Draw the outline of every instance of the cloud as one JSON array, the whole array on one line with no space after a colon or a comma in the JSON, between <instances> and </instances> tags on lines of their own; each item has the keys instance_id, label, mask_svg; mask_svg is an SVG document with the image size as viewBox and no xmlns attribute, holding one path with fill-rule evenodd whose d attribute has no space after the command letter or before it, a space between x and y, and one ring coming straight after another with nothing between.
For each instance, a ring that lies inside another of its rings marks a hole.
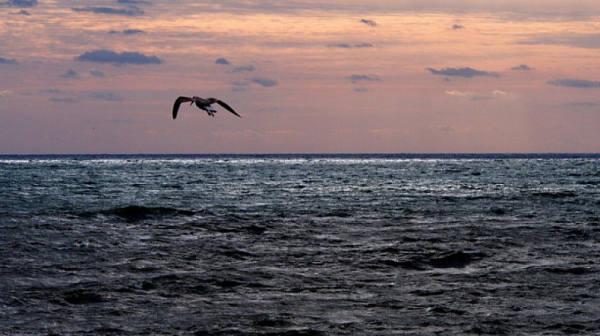
<instances>
[{"instance_id":1,"label":"cloud","mask_svg":"<svg viewBox=\"0 0 600 336\"><path fill-rule=\"evenodd\" d=\"M128 35L138 34L141 33L145 33L145 31L138 29L125 29L124 31L123 29L123 34Z\"/></svg>"},{"instance_id":2,"label":"cloud","mask_svg":"<svg viewBox=\"0 0 600 336\"><path fill-rule=\"evenodd\" d=\"M528 66L524 64L517 66L511 68L511 70L517 70L515 71L521 70L526 70L524 71L533 70L535 69L531 68Z\"/></svg>"},{"instance_id":3,"label":"cloud","mask_svg":"<svg viewBox=\"0 0 600 336\"><path fill-rule=\"evenodd\" d=\"M370 90L366 88L362 87L355 87L353 90L356 92L361 93L365 92L369 92Z\"/></svg>"},{"instance_id":4,"label":"cloud","mask_svg":"<svg viewBox=\"0 0 600 336\"><path fill-rule=\"evenodd\" d=\"M246 90L246 87L251 83L247 81L236 81L232 83L233 87L232 86L232 91L237 92L242 92Z\"/></svg>"},{"instance_id":5,"label":"cloud","mask_svg":"<svg viewBox=\"0 0 600 336\"><path fill-rule=\"evenodd\" d=\"M374 21L373 20L361 19L360 22L370 26L373 27L377 26L377 23Z\"/></svg>"},{"instance_id":6,"label":"cloud","mask_svg":"<svg viewBox=\"0 0 600 336\"><path fill-rule=\"evenodd\" d=\"M252 83L258 84L264 87L272 87L278 85L278 82L275 80L259 77L254 77L249 80Z\"/></svg>"},{"instance_id":7,"label":"cloud","mask_svg":"<svg viewBox=\"0 0 600 336\"><path fill-rule=\"evenodd\" d=\"M242 72L247 71L249 72L254 71L256 70L254 66L252 65L248 65L250 66L245 66L235 67L233 70L233 72Z\"/></svg>"},{"instance_id":8,"label":"cloud","mask_svg":"<svg viewBox=\"0 0 600 336\"><path fill-rule=\"evenodd\" d=\"M229 65L230 63L227 59L223 58L218 58L215 62L215 64L225 65Z\"/></svg>"},{"instance_id":9,"label":"cloud","mask_svg":"<svg viewBox=\"0 0 600 336\"><path fill-rule=\"evenodd\" d=\"M508 93L500 90L495 90L490 94L483 94L475 92L469 91L463 92L455 90L445 91L445 94L464 100L464 99L474 101L479 101L490 100L508 95Z\"/></svg>"},{"instance_id":10,"label":"cloud","mask_svg":"<svg viewBox=\"0 0 600 336\"><path fill-rule=\"evenodd\" d=\"M106 91L103 91L99 92L95 92L91 94L92 98L99 100L116 102L117 101L123 101L123 98L117 96L111 92Z\"/></svg>"},{"instance_id":11,"label":"cloud","mask_svg":"<svg viewBox=\"0 0 600 336\"><path fill-rule=\"evenodd\" d=\"M56 88L51 88L47 89L39 90L38 93L45 94L59 94L66 93L66 92Z\"/></svg>"},{"instance_id":12,"label":"cloud","mask_svg":"<svg viewBox=\"0 0 600 336\"><path fill-rule=\"evenodd\" d=\"M306 133L301 131L293 130L282 129L280 130L269 131L266 133L279 136L305 136L308 134Z\"/></svg>"},{"instance_id":13,"label":"cloud","mask_svg":"<svg viewBox=\"0 0 600 336\"><path fill-rule=\"evenodd\" d=\"M90 70L90 74L94 77L105 77L104 73L101 71L93 68L91 69Z\"/></svg>"},{"instance_id":14,"label":"cloud","mask_svg":"<svg viewBox=\"0 0 600 336\"><path fill-rule=\"evenodd\" d=\"M16 59L8 59L1 57L0 58L0 64L17 64L17 63Z\"/></svg>"},{"instance_id":15,"label":"cloud","mask_svg":"<svg viewBox=\"0 0 600 336\"><path fill-rule=\"evenodd\" d=\"M449 126L439 126L438 125L437 130L444 132L456 132L456 131L453 127Z\"/></svg>"},{"instance_id":16,"label":"cloud","mask_svg":"<svg viewBox=\"0 0 600 336\"><path fill-rule=\"evenodd\" d=\"M476 70L469 67L465 67L463 68L446 68L441 70L437 70L432 68L425 68L430 72L435 75L439 75L459 77L471 78L475 76L482 76L497 77L501 76L495 72L489 72Z\"/></svg>"},{"instance_id":17,"label":"cloud","mask_svg":"<svg viewBox=\"0 0 600 336\"><path fill-rule=\"evenodd\" d=\"M600 34L596 33L588 34L579 34L567 33L565 34L554 34L552 35L548 34L540 35L531 39L519 42L519 44L532 45L566 45L580 48L593 49L600 49Z\"/></svg>"},{"instance_id":18,"label":"cloud","mask_svg":"<svg viewBox=\"0 0 600 336\"><path fill-rule=\"evenodd\" d=\"M8 1L4 3L0 3L0 5L10 6L11 7L33 7L38 5L38 1L36 0L8 0Z\"/></svg>"},{"instance_id":19,"label":"cloud","mask_svg":"<svg viewBox=\"0 0 600 336\"><path fill-rule=\"evenodd\" d=\"M600 81L593 81L582 79L559 79L552 81L548 81L547 84L555 86L569 87L574 88L600 88Z\"/></svg>"},{"instance_id":20,"label":"cloud","mask_svg":"<svg viewBox=\"0 0 600 336\"><path fill-rule=\"evenodd\" d=\"M70 104L79 103L79 100L75 98L69 97L54 97L50 98L50 101L62 103L66 103Z\"/></svg>"},{"instance_id":21,"label":"cloud","mask_svg":"<svg viewBox=\"0 0 600 336\"><path fill-rule=\"evenodd\" d=\"M457 30L464 29L465 27L461 25L456 24L455 23L452 27L453 30Z\"/></svg>"},{"instance_id":22,"label":"cloud","mask_svg":"<svg viewBox=\"0 0 600 336\"><path fill-rule=\"evenodd\" d=\"M275 86L279 84L276 80L272 79L265 78L259 77L252 77L254 78L250 78L250 82L253 83L264 86L265 87L271 87Z\"/></svg>"},{"instance_id":23,"label":"cloud","mask_svg":"<svg viewBox=\"0 0 600 336\"><path fill-rule=\"evenodd\" d=\"M572 106L583 107L595 107L600 106L600 104L596 102L576 102L568 104Z\"/></svg>"},{"instance_id":24,"label":"cloud","mask_svg":"<svg viewBox=\"0 0 600 336\"><path fill-rule=\"evenodd\" d=\"M118 3L129 4L135 5L137 4L148 5L152 5L152 3L147 1L141 0L118 0Z\"/></svg>"},{"instance_id":25,"label":"cloud","mask_svg":"<svg viewBox=\"0 0 600 336\"><path fill-rule=\"evenodd\" d=\"M122 31L113 30L109 31L109 34L121 34L121 33L125 35L133 35L142 33L146 33L145 32L144 30L136 29L126 29Z\"/></svg>"},{"instance_id":26,"label":"cloud","mask_svg":"<svg viewBox=\"0 0 600 336\"><path fill-rule=\"evenodd\" d=\"M575 1L555 0L520 1L514 0L433 0L421 1L413 0L407 1L312 1L267 1L249 0L245 1L219 0L204 1L194 2L194 10L201 12L211 12L240 14L263 13L302 13L308 10L319 12L344 12L352 16L358 13L369 13L359 15L373 15L403 12L430 13L446 13L453 17L461 17L468 14L474 14L503 13L516 14L525 19L532 17L555 18L570 17L595 17L600 11L595 0L579 0ZM120 4L140 4L127 1L123 2L119 0Z\"/></svg>"},{"instance_id":27,"label":"cloud","mask_svg":"<svg viewBox=\"0 0 600 336\"><path fill-rule=\"evenodd\" d=\"M78 72L72 69L69 69L63 74L58 77L63 78L79 78L80 76Z\"/></svg>"},{"instance_id":28,"label":"cloud","mask_svg":"<svg viewBox=\"0 0 600 336\"><path fill-rule=\"evenodd\" d=\"M445 94L452 96L461 97L469 97L475 94L472 92L463 92L455 90L450 90L445 92Z\"/></svg>"},{"instance_id":29,"label":"cloud","mask_svg":"<svg viewBox=\"0 0 600 336\"><path fill-rule=\"evenodd\" d=\"M350 45L352 44L345 43L342 43L338 44L332 44L328 45L328 47L337 48L348 48L346 49L355 48L369 48L374 47L372 44L368 43L361 43Z\"/></svg>"},{"instance_id":30,"label":"cloud","mask_svg":"<svg viewBox=\"0 0 600 336\"><path fill-rule=\"evenodd\" d=\"M145 12L139 8L134 6L130 6L129 8L123 8L101 7L93 7L87 6L89 7L76 7L70 8L74 11L79 12L89 12L97 14L123 15L128 16L137 16L145 14Z\"/></svg>"},{"instance_id":31,"label":"cloud","mask_svg":"<svg viewBox=\"0 0 600 336\"><path fill-rule=\"evenodd\" d=\"M0 98L10 97L13 96L13 92L12 91L4 90L5 91L0 91Z\"/></svg>"},{"instance_id":32,"label":"cloud","mask_svg":"<svg viewBox=\"0 0 600 336\"><path fill-rule=\"evenodd\" d=\"M109 50L102 50L88 51L81 55L75 57L75 60L80 61L96 62L100 63L133 64L160 64L164 61L155 56L147 56L141 53L137 52L125 52L119 53Z\"/></svg>"},{"instance_id":33,"label":"cloud","mask_svg":"<svg viewBox=\"0 0 600 336\"><path fill-rule=\"evenodd\" d=\"M26 10L22 10L16 13L14 14L21 15L30 16L31 14Z\"/></svg>"},{"instance_id":34,"label":"cloud","mask_svg":"<svg viewBox=\"0 0 600 336\"><path fill-rule=\"evenodd\" d=\"M381 78L375 75L361 75L355 74L348 77L352 82L352 83L356 83L360 81L381 81Z\"/></svg>"}]
</instances>

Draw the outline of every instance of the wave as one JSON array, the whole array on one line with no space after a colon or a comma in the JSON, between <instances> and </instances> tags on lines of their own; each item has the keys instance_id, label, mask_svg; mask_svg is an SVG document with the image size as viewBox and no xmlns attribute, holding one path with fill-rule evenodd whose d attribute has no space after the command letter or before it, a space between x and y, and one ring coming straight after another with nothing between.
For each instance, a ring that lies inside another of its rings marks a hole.
<instances>
[{"instance_id":1,"label":"wave","mask_svg":"<svg viewBox=\"0 0 600 336\"><path fill-rule=\"evenodd\" d=\"M154 219L179 216L192 216L196 214L194 211L177 209L168 207L149 207L137 205L130 205L123 207L119 207L107 210L96 212L83 212L78 215L82 217L93 217L97 215L114 216L121 218L129 222L135 222L150 219Z\"/></svg>"}]
</instances>

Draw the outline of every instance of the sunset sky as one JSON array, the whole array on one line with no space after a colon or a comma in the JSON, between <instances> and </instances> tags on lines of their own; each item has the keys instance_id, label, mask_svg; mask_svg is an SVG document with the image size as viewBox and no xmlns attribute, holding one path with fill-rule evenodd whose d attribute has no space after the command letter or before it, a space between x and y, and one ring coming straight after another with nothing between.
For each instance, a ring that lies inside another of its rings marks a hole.
<instances>
[{"instance_id":1,"label":"sunset sky","mask_svg":"<svg viewBox=\"0 0 600 336\"><path fill-rule=\"evenodd\" d=\"M596 0L335 0L326 2L309 0L275 1L245 0L203 1L105 0L0 0L0 154L253 153L503 153L600 152L600 2ZM242 115L241 120L215 104L218 114L213 118L194 106L183 104L176 120L171 117L172 102L180 95L220 98Z\"/></svg>"}]
</instances>

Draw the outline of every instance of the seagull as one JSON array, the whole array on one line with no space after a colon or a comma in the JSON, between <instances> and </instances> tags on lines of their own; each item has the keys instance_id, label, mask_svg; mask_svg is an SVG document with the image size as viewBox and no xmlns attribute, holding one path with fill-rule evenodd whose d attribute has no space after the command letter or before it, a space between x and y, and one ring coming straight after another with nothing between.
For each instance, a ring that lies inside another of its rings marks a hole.
<instances>
[{"instance_id":1,"label":"seagull","mask_svg":"<svg viewBox=\"0 0 600 336\"><path fill-rule=\"evenodd\" d=\"M181 96L176 99L174 103L172 113L173 119L176 119L180 105L185 102L191 102L190 105L195 103L197 107L207 112L209 115L214 117L214 115L217 111L211 107L211 104L217 103L218 104L233 114L241 118L229 105L218 99L214 98L209 98L205 99L197 96L189 97Z\"/></svg>"}]
</instances>

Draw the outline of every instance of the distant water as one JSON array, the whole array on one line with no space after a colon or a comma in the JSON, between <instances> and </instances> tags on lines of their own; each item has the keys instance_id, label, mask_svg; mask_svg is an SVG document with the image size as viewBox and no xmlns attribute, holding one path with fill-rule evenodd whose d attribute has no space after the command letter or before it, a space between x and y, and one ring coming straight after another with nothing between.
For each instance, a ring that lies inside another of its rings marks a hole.
<instances>
[{"instance_id":1,"label":"distant water","mask_svg":"<svg viewBox=\"0 0 600 336\"><path fill-rule=\"evenodd\" d=\"M600 326L600 155L371 155L139 156L0 156L0 334L17 335L519 335L599 334Z\"/></svg>"}]
</instances>

